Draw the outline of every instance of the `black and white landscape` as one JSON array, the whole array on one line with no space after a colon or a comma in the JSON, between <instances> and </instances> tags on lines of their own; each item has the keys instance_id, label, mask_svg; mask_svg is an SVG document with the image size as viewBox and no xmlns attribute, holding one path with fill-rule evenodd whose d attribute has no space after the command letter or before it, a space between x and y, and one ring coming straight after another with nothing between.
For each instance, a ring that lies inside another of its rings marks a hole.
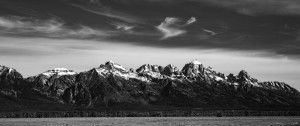
<instances>
[{"instance_id":1,"label":"black and white landscape","mask_svg":"<svg viewBox=\"0 0 300 126\"><path fill-rule=\"evenodd\" d=\"M278 111L285 110L297 112L288 115L299 115L300 101L299 85L300 67L300 1L294 0L25 0L0 0L0 112L44 112L68 111L81 110L85 111L122 110L136 111L187 110L274 110Z\"/></svg>"},{"instance_id":2,"label":"black and white landscape","mask_svg":"<svg viewBox=\"0 0 300 126\"><path fill-rule=\"evenodd\" d=\"M173 108L179 108L224 109L247 109L290 110L294 110L299 108L300 98L300 92L283 82L272 81L266 82L262 82L250 76L245 70L241 70L239 73L226 75L222 73L214 71L211 67L205 67L201 62L194 60L180 69L172 65L163 66L146 64L135 70L126 68L118 64L111 61L89 70L79 73L63 68L56 68L31 77L25 78L15 69L4 66L0 66L1 100L2 100L1 107L2 111L9 110L13 111L28 110L51 110L55 111L60 110L85 109L105 109L110 107L122 110L130 109L137 110L150 110L154 109L161 110Z\"/></svg>"}]
</instances>

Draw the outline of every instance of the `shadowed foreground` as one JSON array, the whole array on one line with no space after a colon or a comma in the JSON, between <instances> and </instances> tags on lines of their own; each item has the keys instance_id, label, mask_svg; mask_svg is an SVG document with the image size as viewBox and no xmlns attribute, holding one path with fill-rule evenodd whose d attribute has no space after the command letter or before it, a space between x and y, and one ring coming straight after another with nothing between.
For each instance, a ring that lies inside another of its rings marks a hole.
<instances>
[{"instance_id":1,"label":"shadowed foreground","mask_svg":"<svg viewBox=\"0 0 300 126\"><path fill-rule=\"evenodd\" d=\"M24 119L0 119L0 125L23 126L36 126L41 125L45 126L58 125L70 125L74 126L81 125L103 125L108 126L112 125L133 126L153 126L151 125L160 126L187 125L191 126L204 125L271 125L275 126L280 125L300 125L300 117L220 117L222 118L214 117L195 117L191 118L181 117L165 117L161 118L153 117L154 118L139 117L135 118L131 117L127 117L125 118L48 118L38 119L34 118Z\"/></svg>"}]
</instances>

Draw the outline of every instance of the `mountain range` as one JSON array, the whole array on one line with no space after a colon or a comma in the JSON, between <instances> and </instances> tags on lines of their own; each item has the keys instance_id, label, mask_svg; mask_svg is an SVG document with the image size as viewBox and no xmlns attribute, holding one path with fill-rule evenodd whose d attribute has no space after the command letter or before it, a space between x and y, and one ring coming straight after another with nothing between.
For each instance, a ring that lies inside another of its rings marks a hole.
<instances>
[{"instance_id":1,"label":"mountain range","mask_svg":"<svg viewBox=\"0 0 300 126\"><path fill-rule=\"evenodd\" d=\"M136 69L128 69L112 61L109 61L95 68L80 73L64 68L55 68L34 76L23 78L21 74L16 70L12 68L4 66L0 66L0 105L1 111L41 110L48 110L53 111L79 109L99 109L114 108L127 109L125 108L137 109L141 108L146 109L183 108L220 109L296 109L300 107L300 92L294 88L283 82L271 81L265 82L261 82L256 79L251 77L245 70L241 70L237 75L233 74L226 75L222 73L217 72L210 67L205 67L199 60L194 60L184 65L181 70L173 65L162 66L146 64Z\"/></svg>"}]
</instances>

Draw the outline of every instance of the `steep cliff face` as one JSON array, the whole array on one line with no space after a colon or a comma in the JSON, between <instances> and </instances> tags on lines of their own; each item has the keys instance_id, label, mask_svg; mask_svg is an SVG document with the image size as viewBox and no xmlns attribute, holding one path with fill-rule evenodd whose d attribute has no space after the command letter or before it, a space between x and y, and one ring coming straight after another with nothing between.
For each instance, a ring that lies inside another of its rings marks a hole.
<instances>
[{"instance_id":1,"label":"steep cliff face","mask_svg":"<svg viewBox=\"0 0 300 126\"><path fill-rule=\"evenodd\" d=\"M282 82L261 82L256 79L251 77L245 70L240 71L237 75L231 74L227 75L217 72L210 67L206 67L198 61L194 60L184 66L182 70L172 65L163 66L145 64L135 71L126 68L116 63L109 61L103 64L98 67L84 72L76 73L70 70L60 68L47 71L38 75L24 79L16 70L5 67L2 67L0 72L1 78L1 94L7 96L13 96L24 101L29 98L41 101L45 104L50 104L69 105L78 108L93 108L118 107L123 108L137 106L153 107L158 106L183 107L206 108L241 108L245 109L258 108L269 108L273 109L294 108L300 107L300 93L292 87ZM21 97L17 97L17 94L21 94Z\"/></svg>"}]
</instances>

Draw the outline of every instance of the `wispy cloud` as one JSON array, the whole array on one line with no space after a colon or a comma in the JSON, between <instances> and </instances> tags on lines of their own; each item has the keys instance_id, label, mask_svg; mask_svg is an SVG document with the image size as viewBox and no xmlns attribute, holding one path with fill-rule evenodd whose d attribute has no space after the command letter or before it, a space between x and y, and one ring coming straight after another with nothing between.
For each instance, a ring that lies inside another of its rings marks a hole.
<instances>
[{"instance_id":1,"label":"wispy cloud","mask_svg":"<svg viewBox=\"0 0 300 126\"><path fill-rule=\"evenodd\" d=\"M164 21L163 22L162 21L160 25L156 26L157 29L163 33L163 35L162 39L166 39L171 37L175 37L186 33L187 31L183 29L187 26L197 21L195 17L191 17L189 20L185 21L181 20L180 18L170 17L166 17Z\"/></svg>"},{"instance_id":2,"label":"wispy cloud","mask_svg":"<svg viewBox=\"0 0 300 126\"><path fill-rule=\"evenodd\" d=\"M62 30L63 23L57 21L52 19L48 20L39 20L31 18L20 17L16 16L11 16L13 17L0 17L0 27L2 30L2 32L17 33L35 32L50 33L54 33Z\"/></svg>"},{"instance_id":3,"label":"wispy cloud","mask_svg":"<svg viewBox=\"0 0 300 126\"><path fill-rule=\"evenodd\" d=\"M41 36L48 37L75 37L82 38L94 36L103 36L101 37L109 36L110 34L106 32L88 27L87 26L79 25L75 27L69 27L64 24L64 22L53 19L43 20L32 18L15 16L11 16L9 17L0 17L0 34L10 34L25 35L36 36L34 35L41 37Z\"/></svg>"},{"instance_id":4,"label":"wispy cloud","mask_svg":"<svg viewBox=\"0 0 300 126\"><path fill-rule=\"evenodd\" d=\"M186 23L186 25L192 24L193 23L197 21L198 20L194 17L191 17Z\"/></svg>"},{"instance_id":5,"label":"wispy cloud","mask_svg":"<svg viewBox=\"0 0 300 126\"><path fill-rule=\"evenodd\" d=\"M113 22L112 25L113 25L117 28L116 29L125 31L129 31L133 29L133 28L137 26L134 26L122 23L117 22Z\"/></svg>"},{"instance_id":6,"label":"wispy cloud","mask_svg":"<svg viewBox=\"0 0 300 126\"><path fill-rule=\"evenodd\" d=\"M142 22L141 19L138 18L125 13L123 13L119 11L113 9L109 7L101 5L102 4L97 4L97 6L89 6L87 7L82 5L76 4L69 4L75 7L77 7L85 11L100 15L120 20L127 22L136 23L140 23Z\"/></svg>"},{"instance_id":7,"label":"wispy cloud","mask_svg":"<svg viewBox=\"0 0 300 126\"><path fill-rule=\"evenodd\" d=\"M159 25L155 27L163 33L163 35L162 39L166 39L172 37L178 36L183 34L187 32L186 31L181 29L177 26L176 27L177 23L181 20L180 19L172 17L166 17L164 21L160 23L162 24Z\"/></svg>"},{"instance_id":8,"label":"wispy cloud","mask_svg":"<svg viewBox=\"0 0 300 126\"><path fill-rule=\"evenodd\" d=\"M208 33L212 36L216 35L217 33L214 32L214 31L206 29L203 28L202 30L207 33Z\"/></svg>"}]
</instances>

